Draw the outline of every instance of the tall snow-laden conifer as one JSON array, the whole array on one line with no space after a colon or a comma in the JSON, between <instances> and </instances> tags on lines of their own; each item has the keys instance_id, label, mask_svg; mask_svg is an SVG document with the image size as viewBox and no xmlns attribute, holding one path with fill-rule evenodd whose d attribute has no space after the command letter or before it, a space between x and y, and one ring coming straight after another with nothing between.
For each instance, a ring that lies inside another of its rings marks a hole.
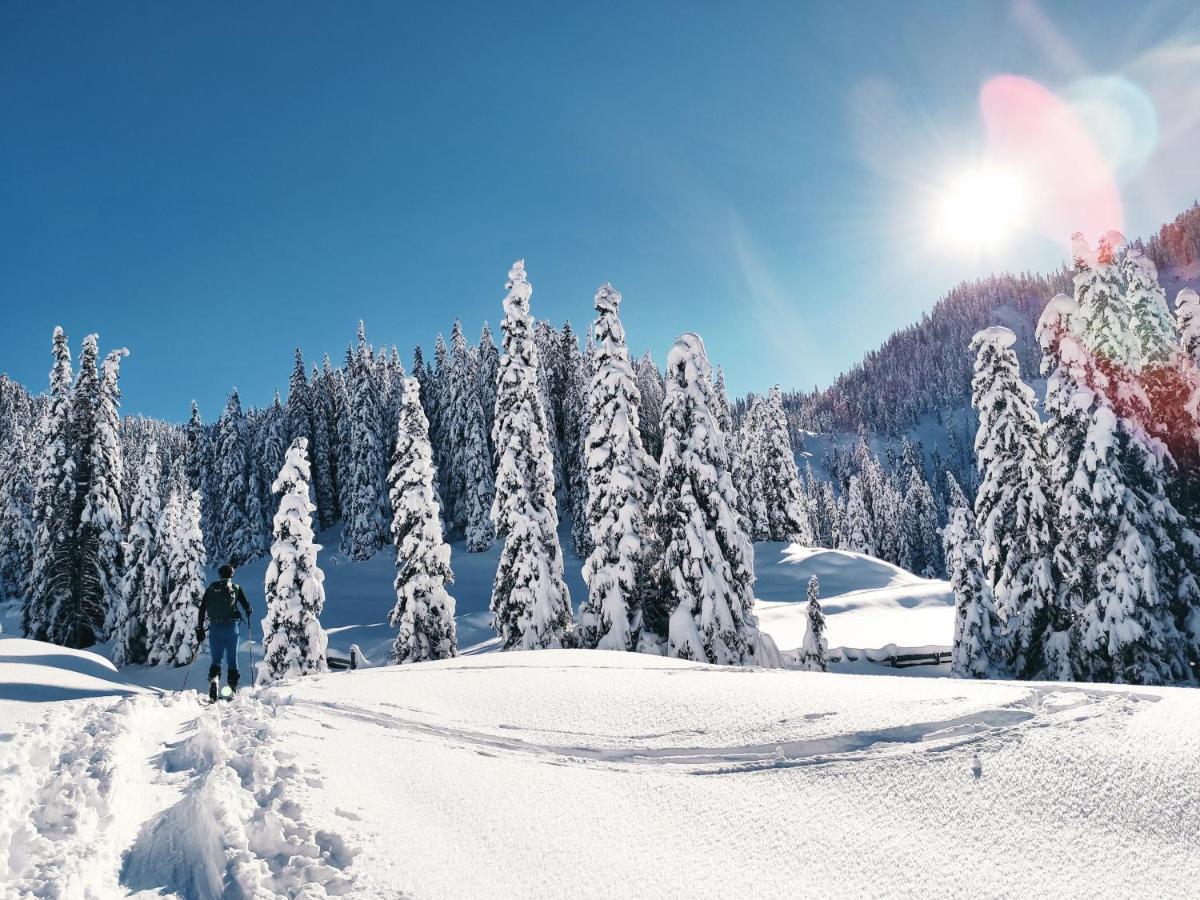
<instances>
[{"instance_id":1,"label":"tall snow-laden conifer","mask_svg":"<svg viewBox=\"0 0 1200 900\"><path fill-rule=\"evenodd\" d=\"M233 388L218 424L216 460L217 482L213 488L217 497L214 514L216 555L236 567L252 557L254 542L254 524L249 521L248 504L249 490L246 423L237 389Z\"/></svg>"},{"instance_id":2,"label":"tall snow-laden conifer","mask_svg":"<svg viewBox=\"0 0 1200 900\"><path fill-rule=\"evenodd\" d=\"M643 444L651 459L657 460L661 457L663 436L662 425L662 407L665 389L662 373L654 362L650 353L646 352L638 361L635 367L639 392L641 398L640 423Z\"/></svg>"},{"instance_id":3,"label":"tall snow-laden conifer","mask_svg":"<svg viewBox=\"0 0 1200 900\"><path fill-rule=\"evenodd\" d=\"M912 466L909 470L905 481L901 521L900 550L902 567L925 578L938 578L943 570L942 550L938 543L938 513L933 494L919 467Z\"/></svg>"},{"instance_id":4,"label":"tall snow-laden conifer","mask_svg":"<svg viewBox=\"0 0 1200 900\"><path fill-rule=\"evenodd\" d=\"M210 473L213 465L211 439L201 416L197 402L192 400L189 420L185 428L185 471L190 489L201 492L204 527L209 529L209 499Z\"/></svg>"},{"instance_id":5,"label":"tall snow-laden conifer","mask_svg":"<svg viewBox=\"0 0 1200 900\"><path fill-rule=\"evenodd\" d=\"M981 547L973 512L968 501L951 474L947 478L950 494L948 505L949 520L943 534L944 549L949 576L955 599L955 624L952 653L951 672L956 677L983 678L1003 671L1007 661L1006 656L1007 645L1000 632L1003 627L996 613L990 584L985 574Z\"/></svg>"},{"instance_id":6,"label":"tall snow-laden conifer","mask_svg":"<svg viewBox=\"0 0 1200 900\"><path fill-rule=\"evenodd\" d=\"M80 368L75 390L70 435L75 462L75 499L66 528L75 532L73 555L70 562L70 594L49 611L51 641L75 648L90 646L106 636L114 608L118 605L123 555L123 515L121 496L123 473L122 446L119 434L119 364L126 351L116 350L107 356L101 368L97 366L98 350L96 334L86 337L80 355Z\"/></svg>"},{"instance_id":7,"label":"tall snow-laden conifer","mask_svg":"<svg viewBox=\"0 0 1200 900\"><path fill-rule=\"evenodd\" d=\"M1153 540L1151 512L1139 492L1126 479L1157 476L1157 472L1137 472L1138 468L1154 459L1137 446L1144 436L1129 433L1130 422L1120 419L1106 403L1093 411L1082 453L1069 489L1065 510L1068 528L1085 530L1097 564L1087 586L1087 599L1080 613L1081 670L1090 680L1145 684L1155 684L1186 676L1184 649L1169 607L1169 598L1160 591L1159 549Z\"/></svg>"},{"instance_id":8,"label":"tall snow-laden conifer","mask_svg":"<svg viewBox=\"0 0 1200 900\"><path fill-rule=\"evenodd\" d=\"M313 443L312 464L315 496L319 524L323 528L328 528L336 521L338 510L336 483L335 443L331 404L329 398L328 381L314 365L312 369L310 384L311 390L313 429Z\"/></svg>"},{"instance_id":9,"label":"tall snow-laden conifer","mask_svg":"<svg viewBox=\"0 0 1200 900\"><path fill-rule=\"evenodd\" d=\"M117 666L147 662L153 637L149 629L157 624L153 619L163 595L162 564L165 552L157 533L161 511L160 469L161 463L157 444L152 441L146 447L131 508L126 551L126 568L121 587L121 600L114 617L114 628L111 636L113 661Z\"/></svg>"},{"instance_id":10,"label":"tall snow-laden conifer","mask_svg":"<svg viewBox=\"0 0 1200 900\"><path fill-rule=\"evenodd\" d=\"M389 475L391 505L393 510L392 535L396 550L395 604L388 620L398 632L393 645L392 658L397 664L453 657L456 653L455 601L445 588L454 580L450 565L451 549L444 540L438 499L434 487L434 471L426 418L419 397L419 384L414 377L403 381L396 446ZM472 391L472 398L477 406L478 396Z\"/></svg>"},{"instance_id":11,"label":"tall snow-laden conifer","mask_svg":"<svg viewBox=\"0 0 1200 900\"><path fill-rule=\"evenodd\" d=\"M657 559L653 614L645 616L647 627L665 630L667 655L719 664L778 665L778 652L770 638L760 632L753 611L753 549L737 514L727 449L715 415L711 369L700 336L688 333L678 337L668 357L666 394L663 407L663 450L651 518L663 547Z\"/></svg>"},{"instance_id":12,"label":"tall snow-laden conifer","mask_svg":"<svg viewBox=\"0 0 1200 900\"><path fill-rule=\"evenodd\" d=\"M1045 677L1048 664L1057 667L1050 677L1059 677L1063 663L1061 635L1051 628L1052 621L1062 619L1054 612L1060 599L1054 579L1053 550L1045 452L1033 392L1020 378L1017 358L1012 349L1016 334L998 325L977 333L971 347L977 351L972 402L980 417L975 445L981 482L975 505L985 567L995 596L997 610L1012 644L1013 662L1019 672L1028 677Z\"/></svg>"},{"instance_id":13,"label":"tall snow-laden conifer","mask_svg":"<svg viewBox=\"0 0 1200 900\"><path fill-rule=\"evenodd\" d=\"M781 389L776 384L768 393L757 421L758 435L749 461L761 480L766 517L765 523L766 541L791 541L810 546L815 542L807 501L795 462L782 401Z\"/></svg>"},{"instance_id":14,"label":"tall snow-laden conifer","mask_svg":"<svg viewBox=\"0 0 1200 900\"><path fill-rule=\"evenodd\" d=\"M850 476L847 492L847 503L845 517L845 529L843 549L848 549L852 551L869 555L876 555L876 549L870 516L866 504L862 481L859 476Z\"/></svg>"},{"instance_id":15,"label":"tall snow-laden conifer","mask_svg":"<svg viewBox=\"0 0 1200 900\"><path fill-rule=\"evenodd\" d=\"M380 440L380 400L372 371L372 352L366 340L365 330L359 322L358 347L350 365L351 393L350 479L347 519L342 535L342 550L349 558L359 561L369 559L387 542L387 525L384 513L387 495L385 456Z\"/></svg>"},{"instance_id":16,"label":"tall snow-laden conifer","mask_svg":"<svg viewBox=\"0 0 1200 900\"><path fill-rule=\"evenodd\" d=\"M184 493L177 487L170 494L164 516L167 539L163 548L164 600L158 616L153 653L154 663L180 666L190 663L199 650L195 632L199 604L204 592L207 557L201 526L201 500L198 491Z\"/></svg>"},{"instance_id":17,"label":"tall snow-laden conifer","mask_svg":"<svg viewBox=\"0 0 1200 900\"><path fill-rule=\"evenodd\" d=\"M307 439L299 438L288 449L282 469L272 485L272 491L280 497L274 524L271 560L266 573L264 588L267 612L262 624L264 659L259 665L259 681L265 682L327 671L327 637L319 622L325 599L324 575L317 562L318 545L313 542L312 517L314 507L310 497L311 472L307 456Z\"/></svg>"},{"instance_id":18,"label":"tall snow-laden conifer","mask_svg":"<svg viewBox=\"0 0 1200 900\"><path fill-rule=\"evenodd\" d=\"M481 552L490 548L495 533L489 514L493 497L493 479L483 410L479 400L478 379L474 363L463 336L460 324L456 320L452 333L452 343L447 373L446 404L443 419L445 447L443 454L445 465L442 481L444 488L441 499L448 504L447 517L455 533L464 536L469 552Z\"/></svg>"},{"instance_id":19,"label":"tall snow-laden conifer","mask_svg":"<svg viewBox=\"0 0 1200 900\"><path fill-rule=\"evenodd\" d=\"M53 364L50 374L50 392L39 433L44 450L38 472L34 496L33 515L34 537L33 568L30 579L30 591L22 610L22 628L25 636L45 641L48 636L50 611L69 601L71 590L70 564L72 554L76 551L74 530L69 527L71 511L75 500L75 460L72 452L70 428L73 398L71 357L67 338L61 327L55 327L53 341Z\"/></svg>"},{"instance_id":20,"label":"tall snow-laden conifer","mask_svg":"<svg viewBox=\"0 0 1200 900\"><path fill-rule=\"evenodd\" d=\"M1072 299L1061 293L1052 298L1040 317L1036 333L1043 354L1042 373L1046 380L1044 443L1047 462L1047 493L1053 513L1051 520L1055 546L1052 557L1057 600L1050 608L1052 637L1045 641L1054 662L1048 656L1046 670L1048 677L1075 680L1081 677L1077 632L1073 622L1088 600L1097 559L1089 527L1078 527L1091 513L1078 508L1071 512L1069 490L1082 453L1096 396L1086 385L1088 356L1077 336L1078 306Z\"/></svg>"},{"instance_id":21,"label":"tall snow-laden conifer","mask_svg":"<svg viewBox=\"0 0 1200 900\"><path fill-rule=\"evenodd\" d=\"M478 386L481 406L484 412L485 426L489 448L489 465L494 462L495 450L492 440L494 424L499 363L500 356L492 335L489 324L485 321L482 328L477 350L478 364L477 368Z\"/></svg>"},{"instance_id":22,"label":"tall snow-laden conifer","mask_svg":"<svg viewBox=\"0 0 1200 900\"><path fill-rule=\"evenodd\" d=\"M32 514L33 483L30 474L29 464L34 457L24 422L15 422L6 444L0 448L0 598L28 602L33 558L34 536Z\"/></svg>"},{"instance_id":23,"label":"tall snow-laden conifer","mask_svg":"<svg viewBox=\"0 0 1200 900\"><path fill-rule=\"evenodd\" d=\"M563 436L562 444L564 456L564 485L572 519L572 540L576 556L585 560L593 548L588 518L588 471L585 450L588 428L588 400L590 373L588 359L580 351L576 335L568 322L563 325L560 342L562 430Z\"/></svg>"},{"instance_id":24,"label":"tall snow-laden conifer","mask_svg":"<svg viewBox=\"0 0 1200 900\"><path fill-rule=\"evenodd\" d=\"M642 628L643 604L649 567L645 537L647 506L656 468L642 445L640 427L640 397L619 312L621 294L606 282L595 294L595 358L588 399L589 408L584 457L588 467L588 497L587 514L593 548L584 565L583 572L589 595L580 605L576 636L580 647L619 650L638 650Z\"/></svg>"},{"instance_id":25,"label":"tall snow-laden conifer","mask_svg":"<svg viewBox=\"0 0 1200 900\"><path fill-rule=\"evenodd\" d=\"M497 533L504 541L491 599L492 620L505 649L532 649L563 646L570 641L571 609L569 593L564 578L554 493L554 463L538 379L539 357L528 310L532 287L526 278L523 259L516 261L509 273L502 326L503 349L498 376L494 441L498 458L496 490L491 514Z\"/></svg>"},{"instance_id":26,"label":"tall snow-laden conifer","mask_svg":"<svg viewBox=\"0 0 1200 900\"><path fill-rule=\"evenodd\" d=\"M286 413L286 443L290 444L300 437L307 438L311 447L313 440L313 415L311 390L301 349L297 347L295 351L293 370L290 377ZM278 472L278 465L272 471Z\"/></svg>"}]
</instances>

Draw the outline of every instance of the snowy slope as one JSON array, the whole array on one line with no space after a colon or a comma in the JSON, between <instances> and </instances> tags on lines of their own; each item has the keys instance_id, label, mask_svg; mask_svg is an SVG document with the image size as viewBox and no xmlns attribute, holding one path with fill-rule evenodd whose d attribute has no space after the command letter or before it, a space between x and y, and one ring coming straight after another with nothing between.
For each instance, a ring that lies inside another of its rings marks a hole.
<instances>
[{"instance_id":1,"label":"snowy slope","mask_svg":"<svg viewBox=\"0 0 1200 900\"><path fill-rule=\"evenodd\" d=\"M598 650L477 655L446 662L311 677L207 708L189 695L45 703L45 721L13 728L0 745L0 885L67 896L287 896L307 882L305 897L532 897L1025 896L1118 897L1191 895L1200 876L1197 742L1200 738L1200 692L1185 689L1129 690L728 669Z\"/></svg>"},{"instance_id":2,"label":"snowy slope","mask_svg":"<svg viewBox=\"0 0 1200 900\"><path fill-rule=\"evenodd\" d=\"M815 574L819 578L821 606L827 620L827 637L830 648L876 649L895 644L898 648L938 647L946 650L952 645L954 620L954 597L947 581L922 579L898 567L865 554L783 544L760 543L755 545L758 576L756 610L762 628L772 636L782 651L796 648L801 644L806 626L805 590L810 577Z\"/></svg>"}]
</instances>

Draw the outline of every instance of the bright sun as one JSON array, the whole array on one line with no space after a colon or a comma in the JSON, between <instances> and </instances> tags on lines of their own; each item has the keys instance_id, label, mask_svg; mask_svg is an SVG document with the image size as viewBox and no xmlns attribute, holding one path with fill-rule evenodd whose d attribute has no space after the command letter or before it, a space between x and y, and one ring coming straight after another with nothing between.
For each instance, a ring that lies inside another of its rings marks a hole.
<instances>
[{"instance_id":1,"label":"bright sun","mask_svg":"<svg viewBox=\"0 0 1200 900\"><path fill-rule=\"evenodd\" d=\"M968 249L985 250L995 248L1020 227L1026 208L1026 190L1022 179L1013 170L990 165L982 165L962 172L942 187L938 194L934 211L934 231L939 242Z\"/></svg>"}]
</instances>

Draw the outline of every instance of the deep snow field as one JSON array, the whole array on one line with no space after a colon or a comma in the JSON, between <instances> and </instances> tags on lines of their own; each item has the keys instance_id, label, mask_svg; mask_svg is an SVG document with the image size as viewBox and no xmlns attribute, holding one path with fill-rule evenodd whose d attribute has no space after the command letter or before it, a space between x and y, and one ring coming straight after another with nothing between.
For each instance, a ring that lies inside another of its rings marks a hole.
<instances>
[{"instance_id":1,"label":"deep snow field","mask_svg":"<svg viewBox=\"0 0 1200 900\"><path fill-rule=\"evenodd\" d=\"M187 670L115 669L101 655L0 637L0 897L467 897L1195 896L1200 884L1200 691L964 681L942 677L944 666L899 670L862 663L822 673L722 668L638 655L593 651L487 652L486 605L493 554L455 554L461 647L475 649L456 660L402 667L381 666L300 679L208 707L194 694L173 692ZM925 581L867 556L759 544L757 550L761 623L785 651L800 643L808 574L820 576L832 647L948 646L953 613L945 583ZM335 651L357 642L376 665L387 660L391 567L388 553L354 567L328 553L326 622ZM238 574L261 615L261 563Z\"/></svg>"}]
</instances>

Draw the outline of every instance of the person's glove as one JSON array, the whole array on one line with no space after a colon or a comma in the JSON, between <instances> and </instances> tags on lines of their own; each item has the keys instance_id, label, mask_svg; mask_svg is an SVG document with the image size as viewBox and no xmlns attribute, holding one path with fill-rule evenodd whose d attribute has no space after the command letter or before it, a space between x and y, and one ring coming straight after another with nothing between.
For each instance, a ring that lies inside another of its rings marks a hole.
<instances>
[{"instance_id":1,"label":"person's glove","mask_svg":"<svg viewBox=\"0 0 1200 900\"><path fill-rule=\"evenodd\" d=\"M203 625L198 625L196 629L196 637L198 642L203 642L205 638L206 634L205 629Z\"/></svg>"}]
</instances>

